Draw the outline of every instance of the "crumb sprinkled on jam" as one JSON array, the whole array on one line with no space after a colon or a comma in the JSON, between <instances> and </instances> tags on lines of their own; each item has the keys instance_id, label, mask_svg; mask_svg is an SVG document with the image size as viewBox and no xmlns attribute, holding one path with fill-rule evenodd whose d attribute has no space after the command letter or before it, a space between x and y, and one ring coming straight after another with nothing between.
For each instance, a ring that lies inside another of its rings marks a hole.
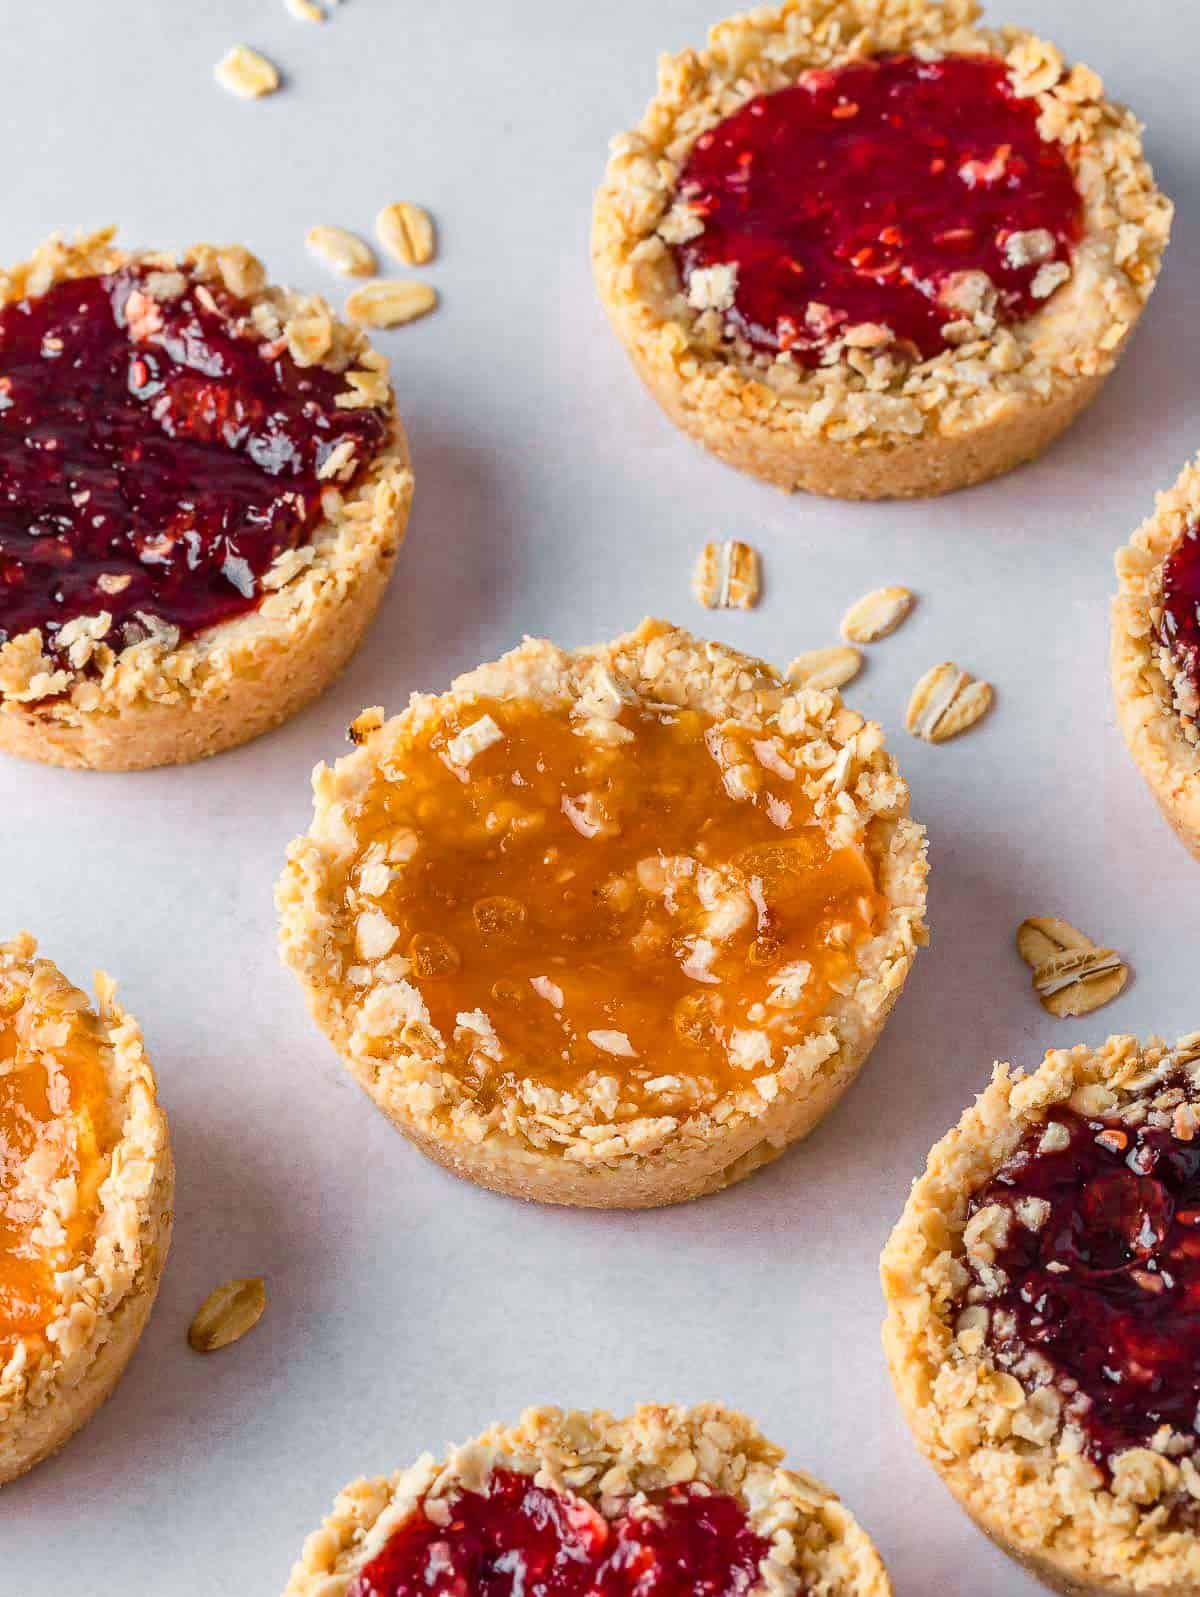
<instances>
[{"instance_id":1,"label":"crumb sprinkled on jam","mask_svg":"<svg viewBox=\"0 0 1200 1597\"><path fill-rule=\"evenodd\" d=\"M43 1000L21 1003L22 989L0 982L0 1368L23 1337L34 1337L46 1327L55 1309L54 1274L74 1263L73 1254L95 1221L99 1186L105 1176L113 1139L106 1086L90 1016L76 1009L56 1006L52 989ZM65 1221L45 1215L52 1183L74 1183L74 1198ZM56 1039L52 1055L33 1041L50 1034Z\"/></svg>"},{"instance_id":2,"label":"crumb sprinkled on jam","mask_svg":"<svg viewBox=\"0 0 1200 1597\"><path fill-rule=\"evenodd\" d=\"M800 363L817 364L824 349L852 329L887 329L898 351L930 358L954 340L943 329L978 315L1008 323L1031 314L1062 277L1080 232L1081 200L1061 147L1040 138L1036 100L1016 98L1003 61L989 56L952 56L930 61L894 55L806 73L790 87L757 97L698 139L683 169L676 194L704 229L676 243L676 256L692 305L721 308L727 327L765 353L789 351ZM732 267L736 275L723 294L699 273ZM851 343L887 343L866 333Z\"/></svg>"},{"instance_id":3,"label":"crumb sprinkled on jam","mask_svg":"<svg viewBox=\"0 0 1200 1597\"><path fill-rule=\"evenodd\" d=\"M351 1586L348 1597L635 1597L743 1597L754 1585L770 1544L750 1528L744 1509L732 1497L685 1485L652 1494L640 1510L609 1520L580 1497L535 1485L531 1476L501 1468L494 1471L483 1491L468 1491L440 1504L436 1523L419 1508L401 1524Z\"/></svg>"},{"instance_id":4,"label":"crumb sprinkled on jam","mask_svg":"<svg viewBox=\"0 0 1200 1597\"><path fill-rule=\"evenodd\" d=\"M613 719L600 721L524 701L476 700L435 718L382 759L355 823L364 846L349 884L346 965L348 982L404 978L413 990L408 1043L441 1059L483 1113L523 1092L522 1080L581 1095L611 1116L689 1111L731 1090L753 1086L767 1097L790 1045L803 1041L834 998L855 988L858 948L878 925L883 904L868 857L856 846L832 848L802 791L805 772L786 737L668 706L624 705Z\"/></svg>"},{"instance_id":5,"label":"crumb sprinkled on jam","mask_svg":"<svg viewBox=\"0 0 1200 1597\"><path fill-rule=\"evenodd\" d=\"M386 442L386 423L378 411L337 409L346 379L319 366L298 366L280 338L269 343L252 327L247 305L216 285L134 264L108 275L59 282L44 295L0 308L0 641L37 627L51 655L59 628L77 617L111 616L104 643L115 650L149 635L142 616L158 618L187 637L254 608L263 596L260 581L279 553L303 543L320 515L321 467L342 440L352 441L359 470Z\"/></svg>"},{"instance_id":6,"label":"crumb sprinkled on jam","mask_svg":"<svg viewBox=\"0 0 1200 1597\"><path fill-rule=\"evenodd\" d=\"M1044 1126L1034 1127L992 1181L971 1200L970 1217L984 1238L983 1255L968 1245L968 1258L976 1284L968 1296L987 1305L987 1342L999 1365L1017 1375L1027 1390L1050 1382L1062 1399L1064 1419L1082 1432L1089 1455L1103 1468L1111 1468L1112 1455L1159 1440L1173 1456L1195 1452L1200 1424L1200 1119L1189 1080L1180 1073L1134 1116L1086 1118L1065 1106L1052 1110Z\"/></svg>"},{"instance_id":7,"label":"crumb sprinkled on jam","mask_svg":"<svg viewBox=\"0 0 1200 1597\"><path fill-rule=\"evenodd\" d=\"M1200 703L1200 523L1186 529L1182 539L1164 562L1162 574L1162 607L1161 636L1190 682L1196 698Z\"/></svg>"}]
</instances>

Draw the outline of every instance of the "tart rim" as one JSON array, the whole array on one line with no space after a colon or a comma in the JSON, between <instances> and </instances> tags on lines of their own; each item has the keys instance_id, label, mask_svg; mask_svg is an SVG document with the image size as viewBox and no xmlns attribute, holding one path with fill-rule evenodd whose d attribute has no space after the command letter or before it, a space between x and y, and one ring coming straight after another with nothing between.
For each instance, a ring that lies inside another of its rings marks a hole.
<instances>
[{"instance_id":1,"label":"tart rim","mask_svg":"<svg viewBox=\"0 0 1200 1597\"><path fill-rule=\"evenodd\" d=\"M149 638L121 650L99 678L83 673L91 652L87 626L74 623L81 666L67 669L43 654L37 628L16 635L0 647L0 748L52 763L119 769L167 763L231 747L293 713L328 681L352 651L380 599L404 534L413 490L406 439L387 374L388 362L374 351L362 331L336 319L323 299L269 284L261 263L242 246L195 245L178 257L163 251L125 251L112 244L115 228L107 227L69 242L53 235L25 262L0 272L0 307L43 293L61 281L111 272L131 262L145 262L165 271L185 264L199 281L218 281L251 306L273 316L293 342L314 318L329 321L332 347L319 363L331 370L353 369L365 386L362 397L383 407L391 436L345 496L332 481L323 497L322 514L297 550L283 551L267 574L255 608L181 640L171 625L158 621ZM263 695L261 679L282 667L286 678ZM177 722L189 717L186 733Z\"/></svg>"},{"instance_id":2,"label":"tart rim","mask_svg":"<svg viewBox=\"0 0 1200 1597\"><path fill-rule=\"evenodd\" d=\"M883 745L881 729L845 707L835 693L791 688L770 666L650 619L613 642L568 652L531 638L498 660L457 678L446 695L414 694L402 716L385 723L380 710L365 712L350 730L361 746L330 769L320 764L314 774L315 815L310 831L293 842L277 891L282 959L300 979L311 1012L367 1095L426 1153L486 1186L543 1201L638 1207L699 1195L744 1175L812 1127L846 1088L878 1034L924 939L925 834L908 816L908 789ZM825 741L830 762L814 783L815 817L828 838L841 825L848 842L875 823L869 845L887 915L881 930L858 950L859 980L853 993L827 1009L797 1052L793 1075L768 1098L751 1084L713 1105L737 1104L722 1120L709 1111L672 1122L644 1119L611 1129L623 1146L606 1149L573 1126L574 1156L531 1146L505 1132L441 1115L445 1097L439 1071L398 1049L383 1057L370 1051L369 989L356 1017L341 1001L328 972L327 931L342 914L342 882L361 850L345 810L363 790L398 722L418 723L464 698L524 698L551 708L578 701L607 673L643 700L676 704L742 720L787 706L798 723L792 735ZM867 791L858 802L849 790L864 777Z\"/></svg>"},{"instance_id":3,"label":"tart rim","mask_svg":"<svg viewBox=\"0 0 1200 1597\"><path fill-rule=\"evenodd\" d=\"M932 1150L881 1256L880 1271L887 1312L881 1337L896 1396L919 1448L972 1519L1002 1548L1058 1591L1182 1597L1200 1580L1200 1532L1165 1530L1154 1522L1154 1506L1165 1491L1179 1488L1185 1474L1176 1463L1146 1447L1116 1453L1109 1483L1091 1462L1055 1440L1060 1430L1013 1377L992 1365L986 1345L963 1347L947 1318L965 1273L957 1265L968 1203L1049 1109L1069 1102L1083 1114L1106 1114L1143 1095L1155 1072L1200 1059L1199 1031L1169 1045L1161 1039L1114 1035L1095 1050L1085 1045L1049 1050L1032 1074L998 1063L987 1088ZM960 1376L936 1391L937 1378L951 1368ZM1012 1427L1018 1417L1024 1430L1014 1437Z\"/></svg>"},{"instance_id":4,"label":"tart rim","mask_svg":"<svg viewBox=\"0 0 1200 1597\"><path fill-rule=\"evenodd\" d=\"M166 1116L158 1104L156 1083L138 1024L117 1002L113 980L102 972L96 973L96 1006L47 959L37 957L37 942L25 932L0 945L0 971L55 984L97 1021L100 1059L112 1102L121 1119L106 1178L99 1188L96 1224L77 1266L59 1276L59 1310L37 1339L23 1338L0 1371L0 1484L17 1476L64 1442L108 1395L132 1353L153 1302L170 1244L174 1174Z\"/></svg>"},{"instance_id":5,"label":"tart rim","mask_svg":"<svg viewBox=\"0 0 1200 1597\"><path fill-rule=\"evenodd\" d=\"M1200 520L1200 459L1198 455L1181 473L1171 488L1157 495L1155 509L1114 557L1119 589L1111 608L1110 669L1117 720L1131 754L1170 824L1191 852L1200 860L1200 722L1190 738L1182 720L1179 689L1188 679L1183 671L1169 679L1170 650L1158 642L1152 611L1160 599L1162 566L1189 527Z\"/></svg>"},{"instance_id":6,"label":"tart rim","mask_svg":"<svg viewBox=\"0 0 1200 1597\"><path fill-rule=\"evenodd\" d=\"M352 1581L423 1498L482 1485L496 1465L535 1476L539 1484L598 1500L606 1479L617 1512L634 1492L695 1480L734 1497L747 1511L752 1528L772 1542L765 1576L751 1590L784 1597L795 1590L791 1573L795 1559L811 1554L832 1569L802 1569L803 1579L834 1575L829 1597L891 1597L892 1586L874 1544L834 1493L809 1474L780 1467L784 1451L767 1440L747 1416L720 1404L706 1403L690 1406L643 1405L622 1419L603 1410L567 1411L551 1406L527 1408L515 1426L495 1424L439 1462L429 1453L391 1476L355 1480L340 1493L320 1529L308 1537L282 1597L343 1597ZM790 1531L817 1525L826 1542L818 1549Z\"/></svg>"},{"instance_id":7,"label":"tart rim","mask_svg":"<svg viewBox=\"0 0 1200 1597\"><path fill-rule=\"evenodd\" d=\"M635 130L617 136L593 214L593 260L600 298L643 379L676 422L726 459L789 490L799 487L849 498L942 492L1003 470L1037 452L1087 403L1114 365L1154 286L1173 215L1142 155L1139 124L1129 111L1106 100L1100 78L1083 65L1069 70L1056 47L1018 28L980 29L978 1L785 0L777 7L727 19L710 30L707 47L660 58L658 90ZM1075 171L1084 211L1071 277L1035 315L898 370L892 358L844 348L834 365L781 373L780 363L748 360L699 325L704 316L682 305L677 275L673 299L665 287L676 270L658 230L670 214L677 171L695 138L759 93L786 86L804 69L840 65L869 54L939 50L1004 56L1025 94L1038 96L1042 136L1087 150L1088 183ZM1001 446L1016 458L997 461ZM653 275L666 256L661 283Z\"/></svg>"}]
</instances>

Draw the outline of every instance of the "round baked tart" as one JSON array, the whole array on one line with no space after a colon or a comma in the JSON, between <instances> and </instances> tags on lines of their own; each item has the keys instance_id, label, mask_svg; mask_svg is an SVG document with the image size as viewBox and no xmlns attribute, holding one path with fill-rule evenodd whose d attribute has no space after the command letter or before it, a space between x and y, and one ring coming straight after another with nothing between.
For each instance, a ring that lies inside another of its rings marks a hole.
<instances>
[{"instance_id":1,"label":"round baked tart","mask_svg":"<svg viewBox=\"0 0 1200 1597\"><path fill-rule=\"evenodd\" d=\"M639 1207L691 1198L735 1181L813 1128L855 1076L903 985L924 931L924 831L908 817L908 793L874 726L822 691L791 691L770 667L655 621L612 643L571 653L534 640L386 721L369 711L352 728L359 750L316 774L313 828L293 845L279 890L284 958L300 978L313 1014L370 1097L420 1149L460 1174L500 1191L549 1202Z\"/></svg>"},{"instance_id":2,"label":"round baked tart","mask_svg":"<svg viewBox=\"0 0 1200 1597\"><path fill-rule=\"evenodd\" d=\"M316 695L348 660L379 603L404 533L412 489L406 447L383 357L320 300L268 285L261 265L245 248L198 246L180 256L118 250L109 229L69 244L53 238L27 262L0 274L0 749L57 765L126 769L187 761L234 746L274 726Z\"/></svg>"},{"instance_id":3,"label":"round baked tart","mask_svg":"<svg viewBox=\"0 0 1200 1597\"><path fill-rule=\"evenodd\" d=\"M1161 1040L1114 1036L1101 1047L1053 1050L1030 1076L999 1065L987 1090L933 1151L883 1255L882 1276L888 1307L883 1340L897 1394L919 1445L968 1512L989 1536L1056 1591L1136 1597L1194 1597L1200 1582L1200 1032L1170 1047Z\"/></svg>"},{"instance_id":4,"label":"round baked tart","mask_svg":"<svg viewBox=\"0 0 1200 1597\"><path fill-rule=\"evenodd\" d=\"M1096 394L1130 336L1155 283L1173 214L1143 157L1136 119L1107 100L1095 72L1066 64L1056 47L1014 28L982 29L975 0L791 0L719 23L704 49L662 59L657 93L636 129L617 138L594 212L593 256L600 297L640 376L672 420L719 457L780 487L854 499L939 494L990 478L1038 455Z\"/></svg>"},{"instance_id":5,"label":"round baked tart","mask_svg":"<svg viewBox=\"0 0 1200 1597\"><path fill-rule=\"evenodd\" d=\"M893 1588L875 1547L837 1496L810 1475L781 1467L782 1450L764 1438L745 1415L712 1403L689 1408L643 1405L627 1418L552 1408L528 1409L514 1428L495 1425L439 1462L429 1454L389 1478L356 1481L341 1492L322 1528L309 1537L283 1597L446 1597L489 1593L493 1597L645 1597L751 1597L890 1597Z\"/></svg>"},{"instance_id":6,"label":"round baked tart","mask_svg":"<svg viewBox=\"0 0 1200 1597\"><path fill-rule=\"evenodd\" d=\"M1111 657L1113 689L1118 721L1136 762L1171 825L1196 857L1200 859L1200 459L1187 467L1171 490L1158 496L1156 510L1115 557L1120 589L1113 609Z\"/></svg>"},{"instance_id":7,"label":"round baked tart","mask_svg":"<svg viewBox=\"0 0 1200 1597\"><path fill-rule=\"evenodd\" d=\"M23 934L0 947L0 1483L9 1481L56 1449L87 1421L113 1389L134 1350L153 1304L170 1241L173 1174L166 1119L157 1104L155 1081L137 1025L116 1002L112 981L98 974L96 1007L46 959L37 957L33 939Z\"/></svg>"}]
</instances>

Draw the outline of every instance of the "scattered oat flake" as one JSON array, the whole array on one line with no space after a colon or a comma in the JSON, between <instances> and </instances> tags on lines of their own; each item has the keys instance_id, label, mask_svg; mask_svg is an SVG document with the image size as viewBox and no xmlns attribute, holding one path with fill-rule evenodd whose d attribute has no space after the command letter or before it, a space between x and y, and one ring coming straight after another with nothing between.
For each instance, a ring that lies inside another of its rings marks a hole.
<instances>
[{"instance_id":1,"label":"scattered oat flake","mask_svg":"<svg viewBox=\"0 0 1200 1597\"><path fill-rule=\"evenodd\" d=\"M858 600L844 615L840 629L843 637L850 643L871 644L893 633L908 616L915 602L915 595L903 586L889 586L872 591Z\"/></svg>"},{"instance_id":2,"label":"scattered oat flake","mask_svg":"<svg viewBox=\"0 0 1200 1597\"><path fill-rule=\"evenodd\" d=\"M932 743L943 742L969 729L986 714L993 700L993 690L990 683L975 678L952 662L943 662L924 674L913 690L906 715L906 727L913 735Z\"/></svg>"},{"instance_id":3,"label":"scattered oat flake","mask_svg":"<svg viewBox=\"0 0 1200 1597\"><path fill-rule=\"evenodd\" d=\"M795 686L824 690L841 688L854 679L861 671L863 660L862 651L850 645L838 645L808 651L797 656L789 665L785 673L786 679Z\"/></svg>"},{"instance_id":4,"label":"scattered oat flake","mask_svg":"<svg viewBox=\"0 0 1200 1597\"><path fill-rule=\"evenodd\" d=\"M1045 1010L1059 1018L1083 1016L1111 1001L1124 989L1130 973L1127 966L1116 951L1093 944L1091 939L1060 917L1029 917L1019 926L1015 943L1022 958L1032 969L1032 984Z\"/></svg>"},{"instance_id":5,"label":"scattered oat flake","mask_svg":"<svg viewBox=\"0 0 1200 1597\"><path fill-rule=\"evenodd\" d=\"M198 1352L215 1351L241 1338L257 1324L266 1307L265 1283L262 1278L231 1279L211 1292L193 1318L188 1333L189 1344Z\"/></svg>"},{"instance_id":6,"label":"scattered oat flake","mask_svg":"<svg viewBox=\"0 0 1200 1597\"><path fill-rule=\"evenodd\" d=\"M309 251L327 266L342 275L368 277L374 275L377 265L374 252L366 242L346 229L331 225L316 225L307 232L305 241Z\"/></svg>"},{"instance_id":7,"label":"scattered oat flake","mask_svg":"<svg viewBox=\"0 0 1200 1597\"><path fill-rule=\"evenodd\" d=\"M594 1030L587 1033L587 1038L597 1049L616 1056L634 1058L638 1057L637 1053L626 1034L616 1030Z\"/></svg>"},{"instance_id":8,"label":"scattered oat flake","mask_svg":"<svg viewBox=\"0 0 1200 1597\"><path fill-rule=\"evenodd\" d=\"M735 608L746 610L756 606L761 590L758 550L752 546L736 540L706 543L696 563L692 585L695 596L705 608Z\"/></svg>"},{"instance_id":9,"label":"scattered oat flake","mask_svg":"<svg viewBox=\"0 0 1200 1597\"><path fill-rule=\"evenodd\" d=\"M256 51L245 45L236 45L230 49L214 69L216 80L229 92L248 99L257 98L273 93L279 88L280 80L278 71L272 62Z\"/></svg>"},{"instance_id":10,"label":"scattered oat flake","mask_svg":"<svg viewBox=\"0 0 1200 1597\"><path fill-rule=\"evenodd\" d=\"M326 14L314 0L284 0L285 7L291 15L300 20L319 23L326 20Z\"/></svg>"},{"instance_id":11,"label":"scattered oat flake","mask_svg":"<svg viewBox=\"0 0 1200 1597\"><path fill-rule=\"evenodd\" d=\"M431 285L415 280L392 280L382 279L352 291L346 301L345 312L352 320L375 327L388 328L410 322L427 314L438 304L438 294Z\"/></svg>"},{"instance_id":12,"label":"scattered oat flake","mask_svg":"<svg viewBox=\"0 0 1200 1597\"><path fill-rule=\"evenodd\" d=\"M432 261L436 252L436 242L433 220L423 207L405 202L396 202L386 206L380 211L376 220L376 233L381 244L388 252L405 265L414 266L424 265Z\"/></svg>"}]
</instances>

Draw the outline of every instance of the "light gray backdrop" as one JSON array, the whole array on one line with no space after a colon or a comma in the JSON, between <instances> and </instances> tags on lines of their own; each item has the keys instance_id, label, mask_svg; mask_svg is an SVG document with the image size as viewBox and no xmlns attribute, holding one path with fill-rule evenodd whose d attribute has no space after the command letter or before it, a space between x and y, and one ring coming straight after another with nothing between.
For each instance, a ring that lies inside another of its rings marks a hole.
<instances>
[{"instance_id":1,"label":"light gray backdrop","mask_svg":"<svg viewBox=\"0 0 1200 1597\"><path fill-rule=\"evenodd\" d=\"M969 1526L910 1447L879 1354L876 1257L928 1148L985 1082L993 1057L1033 1061L1049 1043L1199 1026L1200 872L1159 820L1113 728L1104 662L1112 554L1200 442L1200 192L1194 74L1200 14L1178 0L1012 0L1011 20L1044 29L1150 119L1149 150L1181 213L1161 288L1127 360L1096 406L1042 464L942 502L862 507L781 496L701 456L644 398L596 307L587 257L589 206L611 133L634 122L652 88L656 52L700 41L719 0L474 0L456 5L349 0L323 29L292 21L280 1L0 0L4 183L0 259L16 260L49 230L119 219L130 243L245 239L283 279L340 292L302 248L314 222L368 229L382 202L414 198L438 216L442 311L385 339L415 454L418 489L412 530L379 622L346 676L319 704L271 737L200 767L116 778L0 764L2 927L28 926L77 978L103 963L144 1025L172 1120L180 1177L175 1249L149 1334L116 1397L64 1454L0 1493L0 1594L69 1589L85 1597L273 1597L337 1488L543 1400L582 1405L721 1398L749 1410L803 1463L839 1487L881 1545L902 1594L1025 1597L1033 1587ZM731 1194L639 1217L534 1209L482 1193L423 1163L350 1086L276 961L271 891L289 837L306 825L310 767L344 750L344 726L363 704L402 702L534 631L571 645L615 633L648 611L704 625L687 587L695 550L714 534L749 539L763 549L767 590L760 610L706 622L723 639L778 661L834 638L843 608L868 587L901 581L921 594L913 620L874 652L851 700L887 726L932 837L932 942L858 1088L807 1144ZM1011 938L1025 914L1057 911L1128 954L1137 977L1119 1003L1080 1022L1054 1022L1034 1002ZM921 670L951 656L997 684L989 723L955 745L926 749L901 728L908 689ZM191 1355L183 1340L191 1311L220 1279L263 1273L269 1313L249 1340L212 1359ZM212 63L238 38L260 46L284 67L287 92L252 105L228 98L211 80Z\"/></svg>"}]
</instances>

